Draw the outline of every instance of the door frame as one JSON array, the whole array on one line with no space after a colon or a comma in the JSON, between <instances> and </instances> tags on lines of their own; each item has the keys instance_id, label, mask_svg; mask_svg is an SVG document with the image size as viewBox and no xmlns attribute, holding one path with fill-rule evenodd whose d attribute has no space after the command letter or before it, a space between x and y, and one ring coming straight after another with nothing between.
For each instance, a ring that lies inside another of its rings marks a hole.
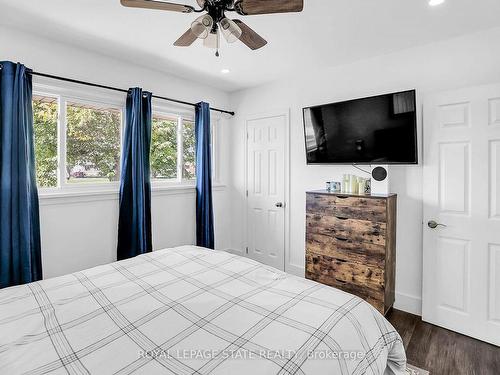
<instances>
[{"instance_id":1,"label":"door frame","mask_svg":"<svg viewBox=\"0 0 500 375\"><path fill-rule=\"evenodd\" d=\"M245 204L244 231L244 241L245 247L242 251L244 256L248 256L247 250L248 246L248 197L247 193L248 189L248 123L252 121L275 117L285 117L284 143L284 186L284 247L283 271L287 272L287 265L289 265L290 253L290 108L285 108L248 115L244 117L245 126L244 127L244 148L245 152L244 159L244 200Z\"/></svg>"}]
</instances>

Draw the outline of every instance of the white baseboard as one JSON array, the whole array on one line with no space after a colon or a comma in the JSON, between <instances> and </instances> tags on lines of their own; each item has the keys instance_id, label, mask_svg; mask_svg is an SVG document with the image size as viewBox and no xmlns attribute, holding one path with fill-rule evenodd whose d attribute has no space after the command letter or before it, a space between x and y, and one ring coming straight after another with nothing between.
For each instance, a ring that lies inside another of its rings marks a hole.
<instances>
[{"instance_id":1,"label":"white baseboard","mask_svg":"<svg viewBox=\"0 0 500 375\"><path fill-rule=\"evenodd\" d=\"M396 292L394 308L400 310L417 315L421 316L422 312L422 302L421 298L414 296L402 293Z\"/></svg>"},{"instance_id":2,"label":"white baseboard","mask_svg":"<svg viewBox=\"0 0 500 375\"><path fill-rule=\"evenodd\" d=\"M286 272L293 275L304 278L305 276L305 269L302 267L290 264L287 264L286 267L285 272Z\"/></svg>"},{"instance_id":3,"label":"white baseboard","mask_svg":"<svg viewBox=\"0 0 500 375\"><path fill-rule=\"evenodd\" d=\"M243 250L237 250L233 248L224 248L219 250L224 251L232 254L241 256L245 256L245 254Z\"/></svg>"}]
</instances>

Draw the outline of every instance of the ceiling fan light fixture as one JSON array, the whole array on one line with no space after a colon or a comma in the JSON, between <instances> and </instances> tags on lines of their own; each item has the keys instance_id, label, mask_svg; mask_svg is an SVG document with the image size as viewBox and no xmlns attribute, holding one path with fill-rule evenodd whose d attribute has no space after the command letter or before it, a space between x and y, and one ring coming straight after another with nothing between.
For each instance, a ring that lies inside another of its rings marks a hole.
<instances>
[{"instance_id":1,"label":"ceiling fan light fixture","mask_svg":"<svg viewBox=\"0 0 500 375\"><path fill-rule=\"evenodd\" d=\"M204 39L208 37L213 25L213 20L211 16L207 14L204 15L199 17L194 21L192 22L191 27L191 31L192 31L194 35L201 39Z\"/></svg>"},{"instance_id":2,"label":"ceiling fan light fixture","mask_svg":"<svg viewBox=\"0 0 500 375\"><path fill-rule=\"evenodd\" d=\"M220 56L219 52L220 44L220 32L218 28L216 29L209 34L207 38L203 40L203 45L208 48L215 49L216 51L215 56L218 57Z\"/></svg>"},{"instance_id":3,"label":"ceiling fan light fixture","mask_svg":"<svg viewBox=\"0 0 500 375\"><path fill-rule=\"evenodd\" d=\"M240 27L233 21L227 18L223 18L220 22L220 26L225 39L229 43L233 43L239 40L242 34L242 31Z\"/></svg>"},{"instance_id":4,"label":"ceiling fan light fixture","mask_svg":"<svg viewBox=\"0 0 500 375\"><path fill-rule=\"evenodd\" d=\"M220 39L219 32L218 30L215 32L210 32L208 36L204 39L203 44L205 47L213 49L219 49L220 43Z\"/></svg>"}]
</instances>

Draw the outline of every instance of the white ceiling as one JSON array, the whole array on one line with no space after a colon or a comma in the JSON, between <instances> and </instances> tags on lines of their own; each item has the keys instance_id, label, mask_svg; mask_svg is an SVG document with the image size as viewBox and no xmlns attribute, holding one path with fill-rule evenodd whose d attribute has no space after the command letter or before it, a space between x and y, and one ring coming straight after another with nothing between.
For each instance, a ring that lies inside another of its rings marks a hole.
<instances>
[{"instance_id":1,"label":"white ceiling","mask_svg":"<svg viewBox=\"0 0 500 375\"><path fill-rule=\"evenodd\" d=\"M186 30L197 14L185 14L148 10L125 8L116 0L0 0L0 24L7 24L51 38L157 69L182 77L190 78L227 91L232 91L261 84L266 82L323 67L339 65L496 26L500 26L500 0L449 0L439 7L429 7L427 0L305 0L304 13L290 14L238 17L269 41L268 45L259 51L252 51L240 43L227 45L224 41L220 58L216 58L213 51L203 47L200 41L187 48L174 47L172 43ZM220 74L223 68L231 69L231 74ZM196 5L196 0L185 0L185 4Z\"/></svg>"}]
</instances>

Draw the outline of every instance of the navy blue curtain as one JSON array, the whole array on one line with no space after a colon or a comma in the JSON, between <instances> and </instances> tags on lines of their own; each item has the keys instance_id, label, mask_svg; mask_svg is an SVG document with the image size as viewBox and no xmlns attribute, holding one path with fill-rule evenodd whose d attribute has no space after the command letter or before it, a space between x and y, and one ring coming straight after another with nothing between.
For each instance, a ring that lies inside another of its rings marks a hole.
<instances>
[{"instance_id":1,"label":"navy blue curtain","mask_svg":"<svg viewBox=\"0 0 500 375\"><path fill-rule=\"evenodd\" d=\"M209 104L202 102L197 104L196 108L195 123L196 157L196 236L197 246L214 249L214 226L212 196L212 181L211 146L210 123L210 109Z\"/></svg>"},{"instance_id":2,"label":"navy blue curtain","mask_svg":"<svg viewBox=\"0 0 500 375\"><path fill-rule=\"evenodd\" d=\"M119 215L118 238L117 259L121 260L152 251L151 208L150 161L151 126L152 119L151 98L151 93L144 92L139 87L128 90L126 105L126 121L122 153L122 169L120 185L120 210Z\"/></svg>"},{"instance_id":3,"label":"navy blue curtain","mask_svg":"<svg viewBox=\"0 0 500 375\"><path fill-rule=\"evenodd\" d=\"M32 94L32 78L29 70L23 65L10 62L0 62L0 181L1 185L0 194L0 288L26 283L42 279L41 251L38 196L36 184L33 131Z\"/></svg>"}]
</instances>

